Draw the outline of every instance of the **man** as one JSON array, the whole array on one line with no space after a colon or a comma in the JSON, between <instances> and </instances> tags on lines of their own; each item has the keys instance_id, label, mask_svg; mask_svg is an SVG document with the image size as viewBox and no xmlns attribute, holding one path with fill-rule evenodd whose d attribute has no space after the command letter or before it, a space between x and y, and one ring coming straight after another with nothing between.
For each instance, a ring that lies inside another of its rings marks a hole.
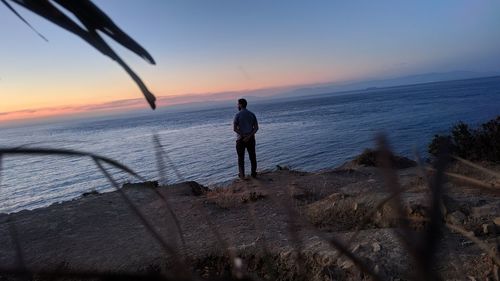
<instances>
[{"instance_id":1,"label":"man","mask_svg":"<svg viewBox=\"0 0 500 281\"><path fill-rule=\"evenodd\" d=\"M237 133L236 148L238 157L239 177L244 180L245 174L244 164L245 148L248 152L251 164L251 175L254 179L257 175L256 171L257 167L256 155L255 146L255 134L258 129L258 124L256 116L253 113L246 109L247 105L247 101L243 98L238 100L238 108L239 112L235 115L233 125L233 130Z\"/></svg>"}]
</instances>

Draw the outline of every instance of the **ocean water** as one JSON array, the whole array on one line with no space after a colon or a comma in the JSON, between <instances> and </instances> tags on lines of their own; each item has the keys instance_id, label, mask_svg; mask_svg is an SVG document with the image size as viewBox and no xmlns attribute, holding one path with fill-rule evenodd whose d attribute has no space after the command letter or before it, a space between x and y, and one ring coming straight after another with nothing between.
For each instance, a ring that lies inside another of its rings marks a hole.
<instances>
[{"instance_id":1,"label":"ocean water","mask_svg":"<svg viewBox=\"0 0 500 281\"><path fill-rule=\"evenodd\" d=\"M377 133L385 133L394 151L408 157L413 157L416 150L426 158L426 147L434 134L447 133L450 127L459 120L476 125L500 115L500 77L494 77L365 90L317 96L292 100L249 101L248 109L254 112L259 120L260 129L256 137L259 170L274 169L276 165L288 165L295 169L310 171L332 168L351 159L365 148L374 147L374 138ZM172 162L167 167L167 182L171 183L183 180L194 180L205 185L225 184L237 176L235 136L232 130L232 120L236 110L235 106L177 112L161 111L141 116L130 117L124 116L13 128L0 128L0 147L26 146L77 149L102 155L116 160L128 166L148 180L159 180L153 138L154 133L159 136L164 150ZM90 158L48 156L15 156L7 155L3 157L0 184L0 213L32 209L79 197L82 193L94 190L104 193L113 189ZM108 167L109 172L121 183L135 180L124 173ZM182 178L176 177L175 168L181 173Z\"/></svg>"}]
</instances>

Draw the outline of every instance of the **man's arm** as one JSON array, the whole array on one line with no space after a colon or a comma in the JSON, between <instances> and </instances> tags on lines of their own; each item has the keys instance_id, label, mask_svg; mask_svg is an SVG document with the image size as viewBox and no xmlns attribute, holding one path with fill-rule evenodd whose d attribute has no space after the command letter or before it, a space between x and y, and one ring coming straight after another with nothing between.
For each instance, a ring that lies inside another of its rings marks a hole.
<instances>
[{"instance_id":1,"label":"man's arm","mask_svg":"<svg viewBox=\"0 0 500 281\"><path fill-rule=\"evenodd\" d=\"M242 134L240 133L238 125L235 123L233 123L233 131L240 135Z\"/></svg>"},{"instance_id":2,"label":"man's arm","mask_svg":"<svg viewBox=\"0 0 500 281\"><path fill-rule=\"evenodd\" d=\"M255 121L253 125L253 129L251 133L246 137L245 137L244 141L246 142L246 141L250 140L251 136L252 138L258 130L259 129L257 119L254 115L254 121Z\"/></svg>"},{"instance_id":3,"label":"man's arm","mask_svg":"<svg viewBox=\"0 0 500 281\"><path fill-rule=\"evenodd\" d=\"M253 131L251 132L251 136L255 135L255 134L258 130L259 129L257 119L254 115L254 119L255 121L253 127Z\"/></svg>"},{"instance_id":4,"label":"man's arm","mask_svg":"<svg viewBox=\"0 0 500 281\"><path fill-rule=\"evenodd\" d=\"M238 124L238 116L236 115L233 121L233 131L237 133L239 135L241 135Z\"/></svg>"}]
</instances>

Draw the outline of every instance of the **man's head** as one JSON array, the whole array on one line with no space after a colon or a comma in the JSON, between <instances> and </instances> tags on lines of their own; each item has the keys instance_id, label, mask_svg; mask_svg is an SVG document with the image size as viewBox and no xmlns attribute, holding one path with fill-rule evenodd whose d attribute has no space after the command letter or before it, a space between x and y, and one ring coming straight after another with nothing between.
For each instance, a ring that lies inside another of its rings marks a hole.
<instances>
[{"instance_id":1,"label":"man's head","mask_svg":"<svg viewBox=\"0 0 500 281\"><path fill-rule=\"evenodd\" d=\"M238 100L238 110L245 109L247 107L247 103L246 99L242 98Z\"/></svg>"}]
</instances>

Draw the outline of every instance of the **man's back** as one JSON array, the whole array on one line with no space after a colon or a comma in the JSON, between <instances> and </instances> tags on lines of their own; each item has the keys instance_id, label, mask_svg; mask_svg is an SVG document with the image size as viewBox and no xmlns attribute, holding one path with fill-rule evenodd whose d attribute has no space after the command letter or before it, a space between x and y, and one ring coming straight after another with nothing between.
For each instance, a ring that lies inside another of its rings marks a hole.
<instances>
[{"instance_id":1,"label":"man's back","mask_svg":"<svg viewBox=\"0 0 500 281\"><path fill-rule=\"evenodd\" d=\"M255 115L250 111L246 109L241 109L235 116L234 120L234 124L239 128L240 136L246 136L250 134L254 129L256 125L257 127L257 119Z\"/></svg>"}]
</instances>

